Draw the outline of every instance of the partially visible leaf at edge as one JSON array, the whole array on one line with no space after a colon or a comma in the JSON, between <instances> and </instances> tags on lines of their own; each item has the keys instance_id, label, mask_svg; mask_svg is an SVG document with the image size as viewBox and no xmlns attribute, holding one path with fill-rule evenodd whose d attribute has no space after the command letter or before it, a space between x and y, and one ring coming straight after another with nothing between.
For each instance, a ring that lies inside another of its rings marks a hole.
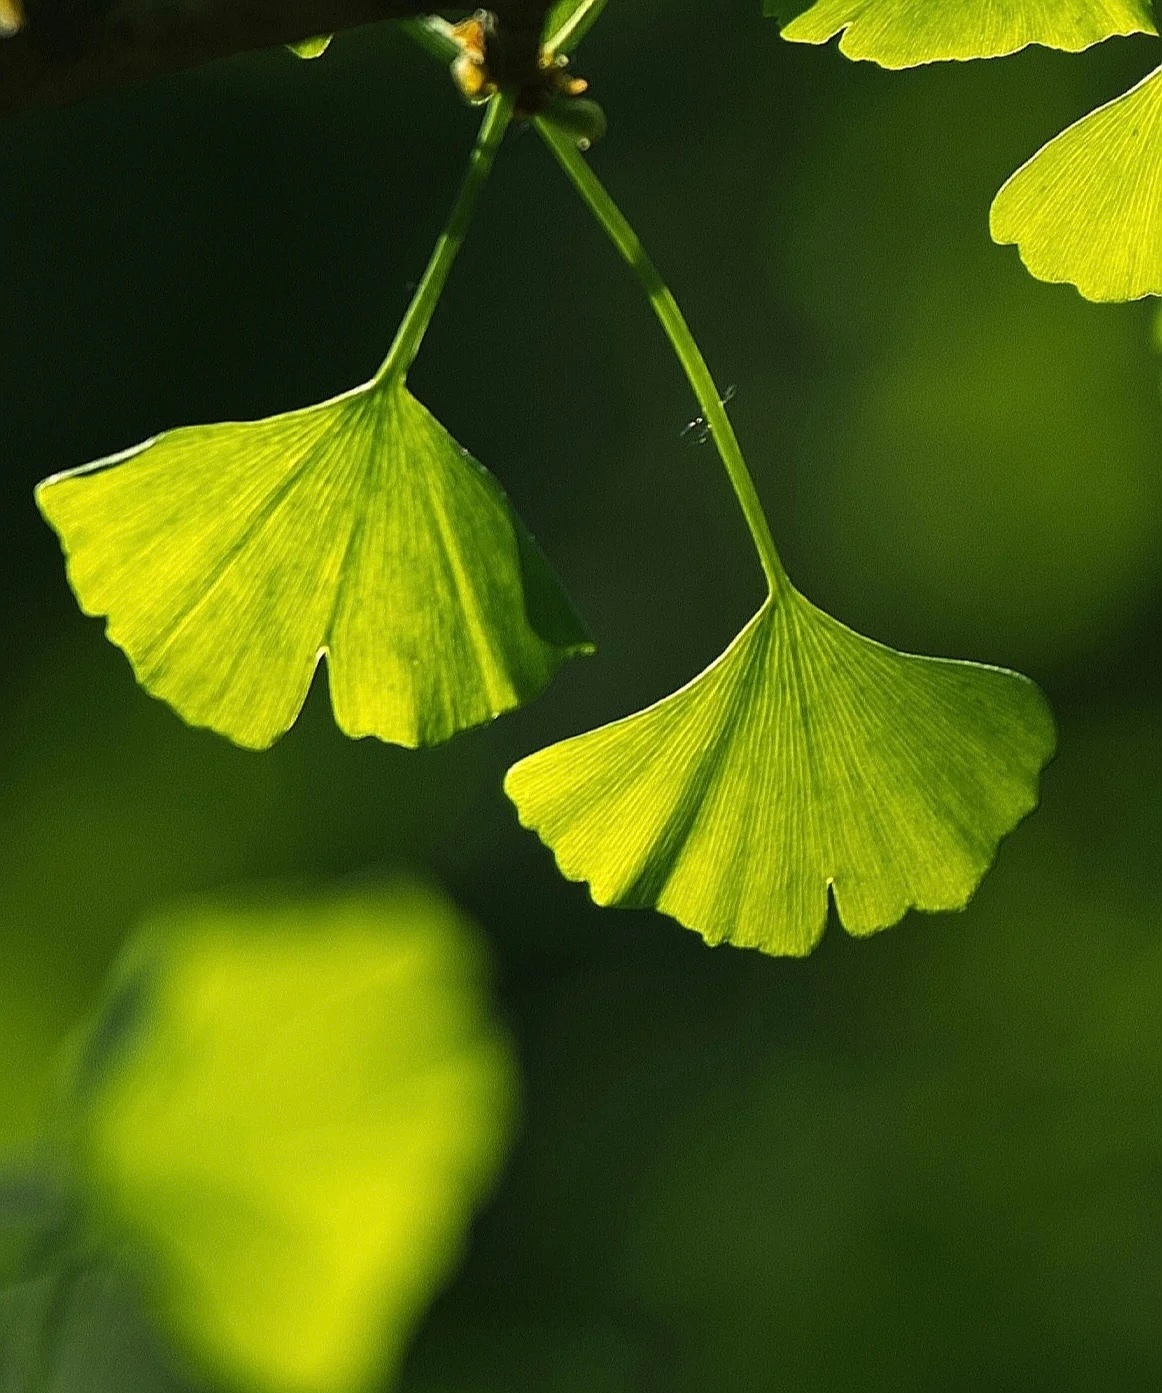
<instances>
[{"instance_id":1,"label":"partially visible leaf at edge","mask_svg":"<svg viewBox=\"0 0 1162 1393\"><path fill-rule=\"evenodd\" d=\"M544 27L544 46L549 53L573 51L597 20L607 4L607 0L555 0L547 14Z\"/></svg>"},{"instance_id":2,"label":"partially visible leaf at edge","mask_svg":"<svg viewBox=\"0 0 1162 1393\"><path fill-rule=\"evenodd\" d=\"M1048 143L1005 183L995 199L990 216L990 231L997 244L1015 243L1029 272L1043 281L1072 283L1088 300L1127 301L1162 292L1162 71L1160 67L1123 95L1092 112Z\"/></svg>"},{"instance_id":3,"label":"partially visible leaf at edge","mask_svg":"<svg viewBox=\"0 0 1162 1393\"><path fill-rule=\"evenodd\" d=\"M330 45L333 35L329 34L324 34L286 45L290 51L300 58L308 60L315 59L323 55Z\"/></svg>"},{"instance_id":4,"label":"partially visible leaf at edge","mask_svg":"<svg viewBox=\"0 0 1162 1393\"><path fill-rule=\"evenodd\" d=\"M280 1393L349 1393L382 1385L397 1369L419 1319L461 1258L469 1219L499 1170L514 1117L515 1074L509 1042L491 1013L480 936L442 896L420 887L401 885L324 899L195 906L158 916L128 948L111 985L114 1007L128 992L144 1001L136 1026L73 1090L76 1178L90 1217L90 1238L97 1250L129 1267L168 1334L220 1386Z\"/></svg>"},{"instance_id":5,"label":"partially visible leaf at edge","mask_svg":"<svg viewBox=\"0 0 1162 1393\"><path fill-rule=\"evenodd\" d=\"M85 613L107 617L107 636L126 652L143 687L169 703L189 724L210 727L245 747L266 748L293 723L325 654L336 721L352 737L370 736L412 747L437 743L537 696L566 657L593 649L553 572L492 478L396 379L306 409L256 422L185 428L163 434L132 451L48 479L37 488L38 507L62 539L73 589Z\"/></svg>"},{"instance_id":6,"label":"partially visible leaf at edge","mask_svg":"<svg viewBox=\"0 0 1162 1393\"><path fill-rule=\"evenodd\" d=\"M936 61L972 59L1005 56L1031 44L1076 52L1115 36L1156 32L1147 0L820 0L784 26L781 36L790 41L821 44L841 34L839 50L851 60L871 60L885 67L898 69ZM788 11L787 0L765 0L764 13L774 16Z\"/></svg>"},{"instance_id":7,"label":"partially visible leaf at edge","mask_svg":"<svg viewBox=\"0 0 1162 1393\"><path fill-rule=\"evenodd\" d=\"M1036 804L1038 776L1055 748L1053 722L1043 696L1028 679L1001 669L902 654L856 634L794 594L767 603L721 657L689 685L644 711L538 752L512 767L504 785L523 822L551 848L566 878L587 881L598 904L658 908L715 943L728 942L775 954L806 955L824 932L830 890L847 931L861 936L896 923L910 908L935 911L962 909L994 858L997 844Z\"/></svg>"}]
</instances>

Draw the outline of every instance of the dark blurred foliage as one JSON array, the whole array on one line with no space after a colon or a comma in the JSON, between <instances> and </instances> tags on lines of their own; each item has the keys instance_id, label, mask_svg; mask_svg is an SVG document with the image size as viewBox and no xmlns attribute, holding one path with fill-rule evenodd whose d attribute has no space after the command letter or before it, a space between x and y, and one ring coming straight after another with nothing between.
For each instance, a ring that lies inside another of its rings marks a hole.
<instances>
[{"instance_id":1,"label":"dark blurred foliage","mask_svg":"<svg viewBox=\"0 0 1162 1393\"><path fill-rule=\"evenodd\" d=\"M834 927L806 963L716 949L654 915L598 912L516 822L499 789L505 767L538 744L634 709L690 678L758 604L759 575L711 448L682 435L693 408L646 307L530 131L511 140L411 385L500 479L556 564L601 645L530 710L426 755L343 741L318 689L296 730L258 757L189 729L135 687L126 662L76 610L30 494L37 479L185 422L257 416L323 398L363 379L379 360L442 221L475 123L438 72L391 31L345 35L314 65L275 52L0 128L0 323L4 369L0 563L7 662L0 727L0 1136L21 1147L48 1103L53 1062L133 921L154 902L251 880L323 882L405 862L432 873L489 929L528 1080L526 1129L500 1195L479 1221L466 1271L436 1306L414 1352L409 1389L520 1393L814 1389L1123 1391L1161 1381L1162 1192L1158 781L1162 773L1162 412L1145 308L1087 306L1071 289L1038 285L987 238L987 205L1006 175L1061 127L1127 86L1156 60L1152 41L891 74L781 42L754 0L617 0L578 60L611 120L593 160L671 279L724 386L793 575L812 598L867 634L911 648L1020 666L1045 684L1062 720L1042 810L1016 833L967 914L909 921L865 943ZM133 1386L137 1316L84 1319L126 1346L116 1387ZM88 1373L56 1377L60 1393L94 1389Z\"/></svg>"}]
</instances>

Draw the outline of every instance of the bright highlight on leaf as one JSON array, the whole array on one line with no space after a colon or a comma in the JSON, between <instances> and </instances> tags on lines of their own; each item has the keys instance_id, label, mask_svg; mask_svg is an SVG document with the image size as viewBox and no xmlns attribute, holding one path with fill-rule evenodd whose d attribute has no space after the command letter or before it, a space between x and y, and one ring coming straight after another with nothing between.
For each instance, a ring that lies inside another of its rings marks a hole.
<instances>
[{"instance_id":1,"label":"bright highlight on leaf","mask_svg":"<svg viewBox=\"0 0 1162 1393\"><path fill-rule=\"evenodd\" d=\"M326 903L180 914L154 925L129 954L79 1073L78 1177L90 1202L99 1238L129 1259L172 1336L223 1385L275 1393L345 1393L376 1386L397 1368L417 1321L458 1260L469 1217L496 1173L512 1119L514 1084L510 1050L487 1010L477 938L445 901L426 891L399 889Z\"/></svg>"},{"instance_id":2,"label":"bright highlight on leaf","mask_svg":"<svg viewBox=\"0 0 1162 1393\"><path fill-rule=\"evenodd\" d=\"M62 539L74 591L85 613L108 617L107 636L126 652L143 687L167 702L190 724L210 727L248 748L266 748L294 722L321 656L326 654L335 719L345 732L411 746L432 745L535 697L566 657L592 648L556 577L490 474L466 454L397 377L322 404L258 422L187 428L165 433L134 451L50 478L36 490L40 510Z\"/></svg>"},{"instance_id":3,"label":"bright highlight on leaf","mask_svg":"<svg viewBox=\"0 0 1162 1393\"><path fill-rule=\"evenodd\" d=\"M887 68L898 69L941 60L966 60L1008 55L1030 44L1076 52L1114 36L1156 32L1146 0L820 0L781 29L783 38L820 45L841 34L840 51L851 60L871 60ZM771 16L786 8L785 0L766 0L765 12Z\"/></svg>"},{"instance_id":4,"label":"bright highlight on leaf","mask_svg":"<svg viewBox=\"0 0 1162 1393\"><path fill-rule=\"evenodd\" d=\"M1028 270L1040 280L1073 283L1086 298L1098 301L1127 301L1162 292L1162 67L1120 97L1088 115L1046 145L1006 182L993 203L990 220L992 236L1000 244L1015 243Z\"/></svg>"},{"instance_id":5,"label":"bright highlight on leaf","mask_svg":"<svg viewBox=\"0 0 1162 1393\"><path fill-rule=\"evenodd\" d=\"M1025 678L1000 669L902 654L855 634L788 589L783 598L769 600L724 654L688 686L644 711L536 753L511 769L505 784L523 822L551 848L565 877L587 881L598 904L659 908L712 943L728 942L777 954L806 955L824 932L829 886L847 931L861 936L896 923L910 908L939 911L963 908L992 861L999 841L1036 805L1038 776L1055 748L1052 718L1038 689Z\"/></svg>"},{"instance_id":6,"label":"bright highlight on leaf","mask_svg":"<svg viewBox=\"0 0 1162 1393\"><path fill-rule=\"evenodd\" d=\"M333 38L332 34L324 34L287 45L291 52L303 59L309 60L318 58L326 52Z\"/></svg>"}]
</instances>

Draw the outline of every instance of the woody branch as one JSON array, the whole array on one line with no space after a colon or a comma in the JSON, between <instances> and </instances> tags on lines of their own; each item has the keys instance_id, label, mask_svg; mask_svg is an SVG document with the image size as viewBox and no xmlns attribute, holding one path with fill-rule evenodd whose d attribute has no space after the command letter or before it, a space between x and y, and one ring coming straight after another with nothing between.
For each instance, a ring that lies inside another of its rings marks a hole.
<instances>
[{"instance_id":1,"label":"woody branch","mask_svg":"<svg viewBox=\"0 0 1162 1393\"><path fill-rule=\"evenodd\" d=\"M295 42L322 33L336 32L388 19L412 17L434 7L414 0L175 0L45 0L26 0L24 27L12 37L0 40L0 116L33 108L68 104L114 89L244 52ZM532 72L540 29L549 0L492 0L489 5L508 34L513 52L525 52ZM469 13L474 5L449 6L450 15Z\"/></svg>"}]
</instances>

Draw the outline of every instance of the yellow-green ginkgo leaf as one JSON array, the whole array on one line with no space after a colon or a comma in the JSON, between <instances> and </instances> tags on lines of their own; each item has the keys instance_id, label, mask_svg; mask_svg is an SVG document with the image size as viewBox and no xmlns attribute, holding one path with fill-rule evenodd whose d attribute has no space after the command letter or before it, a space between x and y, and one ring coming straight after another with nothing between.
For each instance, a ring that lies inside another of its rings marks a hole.
<instances>
[{"instance_id":1,"label":"yellow-green ginkgo leaf","mask_svg":"<svg viewBox=\"0 0 1162 1393\"><path fill-rule=\"evenodd\" d=\"M992 237L1000 244L1015 243L1028 270L1040 280L1073 283L1086 298L1099 301L1125 301L1162 293L1162 67L1120 97L1089 114L1046 145L1006 182L993 203L990 220Z\"/></svg>"},{"instance_id":2,"label":"yellow-green ginkgo leaf","mask_svg":"<svg viewBox=\"0 0 1162 1393\"><path fill-rule=\"evenodd\" d=\"M432 745L538 695L565 657L592 650L584 630L540 551L512 510L496 481L460 447L396 377L322 404L254 423L210 425L169 431L131 452L50 478L36 489L39 508L62 539L73 589L85 613L107 617L107 636L126 652L143 687L169 703L189 724L210 727L248 748L268 747L297 717L321 657L326 654L335 720L351 737L371 736L408 746Z\"/></svg>"},{"instance_id":3,"label":"yellow-green ginkgo leaf","mask_svg":"<svg viewBox=\"0 0 1162 1393\"><path fill-rule=\"evenodd\" d=\"M929 62L1006 56L1030 44L1076 52L1114 36L1156 32L1146 0L820 0L783 27L782 36L791 41L822 44L841 33L840 51L853 60L867 59L896 70ZM766 0L766 13L776 15L783 0Z\"/></svg>"},{"instance_id":4,"label":"yellow-green ginkgo leaf","mask_svg":"<svg viewBox=\"0 0 1162 1393\"><path fill-rule=\"evenodd\" d=\"M129 950L79 1064L74 1092L77 1178L99 1250L129 1266L168 1333L213 1379L213 1386L276 1393L347 1393L383 1384L397 1369L418 1321L459 1260L471 1214L495 1177L513 1121L515 1088L511 1050L488 1005L478 936L446 901L427 890L399 887L326 901L194 909L159 918Z\"/></svg>"},{"instance_id":5,"label":"yellow-green ginkgo leaf","mask_svg":"<svg viewBox=\"0 0 1162 1393\"><path fill-rule=\"evenodd\" d=\"M897 922L909 908L936 911L963 908L994 857L998 841L1036 805L1038 775L1054 750L1053 723L1044 699L1032 682L1004 669L904 655L853 633L789 589L766 604L721 657L689 685L643 712L536 753L510 769L505 786L523 822L551 848L565 877L586 881L599 904L658 908L715 943L728 942L782 955L809 953L824 930L830 892L848 932L861 936Z\"/></svg>"}]
</instances>

